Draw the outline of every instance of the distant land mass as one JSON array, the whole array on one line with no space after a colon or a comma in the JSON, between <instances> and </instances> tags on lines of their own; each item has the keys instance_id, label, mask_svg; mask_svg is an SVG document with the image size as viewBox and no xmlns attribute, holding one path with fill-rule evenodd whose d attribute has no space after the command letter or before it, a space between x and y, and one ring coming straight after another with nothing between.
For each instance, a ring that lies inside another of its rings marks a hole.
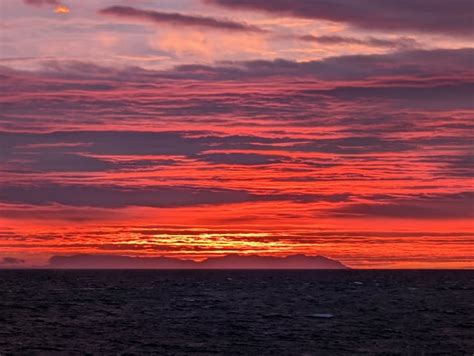
<instances>
[{"instance_id":1,"label":"distant land mass","mask_svg":"<svg viewBox=\"0 0 474 356\"><path fill-rule=\"evenodd\" d=\"M209 258L200 262L166 257L138 257L106 255L98 255L78 254L80 255L62 256L54 256L50 258L47 268L68 269L350 269L339 261L320 256L295 255L283 257L228 255L221 257Z\"/></svg>"}]
</instances>

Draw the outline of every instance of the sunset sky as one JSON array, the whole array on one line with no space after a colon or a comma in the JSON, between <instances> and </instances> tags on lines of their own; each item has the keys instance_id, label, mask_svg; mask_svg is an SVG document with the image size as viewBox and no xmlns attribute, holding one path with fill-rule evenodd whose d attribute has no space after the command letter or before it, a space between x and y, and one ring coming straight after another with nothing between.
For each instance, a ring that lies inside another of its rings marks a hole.
<instances>
[{"instance_id":1,"label":"sunset sky","mask_svg":"<svg viewBox=\"0 0 474 356\"><path fill-rule=\"evenodd\" d=\"M473 114L474 60L473 1L469 0L87 0L0 0L0 266L23 261L25 266L43 265L53 255L90 254L141 256L166 256L197 260L230 254L285 256L295 254L320 255L336 259L353 268L474 268Z\"/></svg>"}]
</instances>

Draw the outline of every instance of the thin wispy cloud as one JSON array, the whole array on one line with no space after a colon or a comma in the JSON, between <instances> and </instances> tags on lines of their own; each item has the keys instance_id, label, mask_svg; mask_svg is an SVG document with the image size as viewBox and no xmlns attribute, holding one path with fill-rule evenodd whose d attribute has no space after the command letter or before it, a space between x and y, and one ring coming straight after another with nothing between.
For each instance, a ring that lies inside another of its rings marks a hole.
<instances>
[{"instance_id":1,"label":"thin wispy cloud","mask_svg":"<svg viewBox=\"0 0 474 356\"><path fill-rule=\"evenodd\" d=\"M59 5L62 3L58 0L24 0L25 3L29 5L39 6L46 5Z\"/></svg>"},{"instance_id":2,"label":"thin wispy cloud","mask_svg":"<svg viewBox=\"0 0 474 356\"><path fill-rule=\"evenodd\" d=\"M259 33L266 32L262 29L255 26L224 19L219 19L211 17L187 15L179 13L170 13L151 10L144 10L126 6L112 6L99 11L100 14L105 15L131 19L148 22L155 24L163 24L186 27L191 27L206 28L210 29L240 32L252 32Z\"/></svg>"},{"instance_id":3,"label":"thin wispy cloud","mask_svg":"<svg viewBox=\"0 0 474 356\"><path fill-rule=\"evenodd\" d=\"M376 47L396 49L413 49L418 47L421 45L413 38L402 37L394 39L374 38L375 37L363 38L347 37L343 36L329 35L322 36L308 35L302 35L297 37L299 40L309 42L326 45L360 45L372 47Z\"/></svg>"}]
</instances>

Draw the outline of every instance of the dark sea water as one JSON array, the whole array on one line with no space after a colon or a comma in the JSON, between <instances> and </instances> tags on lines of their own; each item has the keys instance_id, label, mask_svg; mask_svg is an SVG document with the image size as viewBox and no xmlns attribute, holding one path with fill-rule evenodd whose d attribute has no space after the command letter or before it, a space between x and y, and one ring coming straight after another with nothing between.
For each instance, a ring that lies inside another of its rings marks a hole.
<instances>
[{"instance_id":1,"label":"dark sea water","mask_svg":"<svg viewBox=\"0 0 474 356\"><path fill-rule=\"evenodd\" d=\"M474 355L474 271L60 271L53 271L0 271L0 354L157 354L182 355L186 354L259 355L318 355L425 354Z\"/></svg>"}]
</instances>

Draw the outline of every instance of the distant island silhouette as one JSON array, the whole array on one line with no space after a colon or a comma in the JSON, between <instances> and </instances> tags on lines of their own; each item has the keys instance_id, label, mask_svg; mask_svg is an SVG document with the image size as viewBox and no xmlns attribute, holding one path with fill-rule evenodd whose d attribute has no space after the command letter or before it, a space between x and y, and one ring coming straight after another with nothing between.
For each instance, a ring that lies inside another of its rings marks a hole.
<instances>
[{"instance_id":1,"label":"distant island silhouette","mask_svg":"<svg viewBox=\"0 0 474 356\"><path fill-rule=\"evenodd\" d=\"M221 257L209 258L199 262L166 257L140 257L105 255L97 255L80 254L68 256L54 256L50 258L49 263L45 268L70 269L350 269L339 261L320 256L295 255L284 257L258 256L229 255Z\"/></svg>"}]
</instances>

